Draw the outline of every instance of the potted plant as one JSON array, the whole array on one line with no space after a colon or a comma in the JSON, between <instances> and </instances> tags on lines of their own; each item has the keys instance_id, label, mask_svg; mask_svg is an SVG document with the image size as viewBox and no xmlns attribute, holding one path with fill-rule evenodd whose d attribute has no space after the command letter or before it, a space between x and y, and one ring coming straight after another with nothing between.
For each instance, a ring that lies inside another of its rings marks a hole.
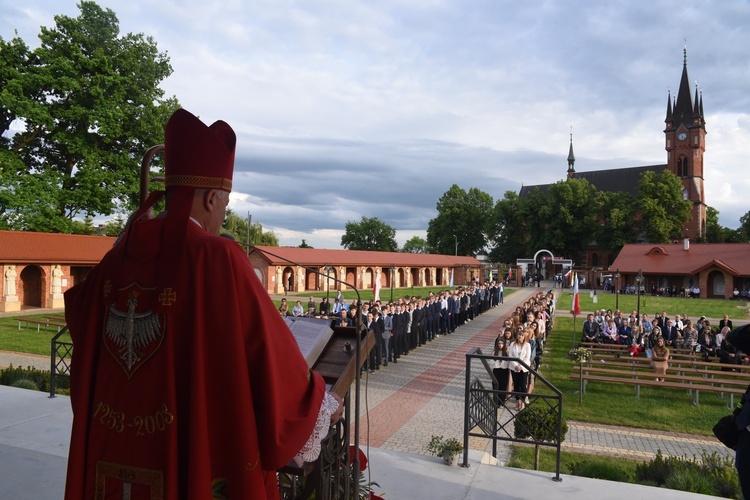
<instances>
[{"instance_id":1,"label":"potted plant","mask_svg":"<svg viewBox=\"0 0 750 500\"><path fill-rule=\"evenodd\" d=\"M452 438L444 439L442 435L440 436L432 435L427 447L427 451L439 457L442 457L446 465L453 465L458 463L457 456L458 455L463 452L463 445L459 440Z\"/></svg>"}]
</instances>

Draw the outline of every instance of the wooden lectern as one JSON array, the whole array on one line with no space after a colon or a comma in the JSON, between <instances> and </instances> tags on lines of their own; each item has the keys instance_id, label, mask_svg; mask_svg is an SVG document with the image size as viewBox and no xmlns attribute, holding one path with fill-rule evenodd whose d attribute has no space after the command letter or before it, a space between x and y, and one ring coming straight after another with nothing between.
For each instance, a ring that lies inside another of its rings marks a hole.
<instances>
[{"instance_id":1,"label":"wooden lectern","mask_svg":"<svg viewBox=\"0 0 750 500\"><path fill-rule=\"evenodd\" d=\"M299 498L308 498L314 490L317 498L329 498L340 479L339 465L350 444L349 433L352 412L350 406L349 391L361 367L356 365L356 327L333 327L333 334L312 368L324 378L329 391L338 394L344 402L345 407L344 420L333 428L322 445L324 449L316 462L302 464L300 468L292 461L277 472L291 478L312 476L305 484L305 491L301 492ZM361 333L360 362L364 364L377 339L375 333L371 331ZM294 489L296 481L292 480L291 488Z\"/></svg>"}]
</instances>

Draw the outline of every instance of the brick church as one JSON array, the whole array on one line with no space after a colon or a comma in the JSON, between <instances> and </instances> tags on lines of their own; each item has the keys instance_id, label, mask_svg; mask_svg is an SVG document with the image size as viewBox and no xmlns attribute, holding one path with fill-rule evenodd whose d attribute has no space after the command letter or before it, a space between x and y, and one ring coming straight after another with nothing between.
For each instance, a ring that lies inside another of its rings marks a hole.
<instances>
[{"instance_id":1,"label":"brick church","mask_svg":"<svg viewBox=\"0 0 750 500\"><path fill-rule=\"evenodd\" d=\"M599 190L610 192L619 191L635 195L641 174L646 171L661 173L667 169L680 178L683 185L683 197L692 202L691 219L686 222L683 235L693 241L704 236L706 231L706 208L704 182L704 160L706 131L702 97L696 85L694 94L691 90L687 66L687 52L686 47L683 51L683 66L679 89L676 95L668 94L664 133L667 156L667 164L639 166L605 170L578 172L574 169L575 159L573 151L572 136L569 150L567 178L585 179ZM588 253L587 262L579 264L605 268L610 264L608 255L593 246ZM550 184L542 185L523 186L518 195L525 197L536 189L545 191Z\"/></svg>"}]
</instances>

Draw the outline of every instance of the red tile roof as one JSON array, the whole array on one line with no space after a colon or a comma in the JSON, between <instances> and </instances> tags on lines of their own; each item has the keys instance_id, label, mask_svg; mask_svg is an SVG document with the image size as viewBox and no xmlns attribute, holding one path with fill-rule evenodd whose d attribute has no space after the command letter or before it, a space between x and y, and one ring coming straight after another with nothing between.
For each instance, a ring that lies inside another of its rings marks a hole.
<instances>
[{"instance_id":1,"label":"red tile roof","mask_svg":"<svg viewBox=\"0 0 750 500\"><path fill-rule=\"evenodd\" d=\"M707 244L690 244L688 250L684 250L683 243L677 244L635 244L625 245L610 267L611 272L618 269L622 273L637 273L640 268L644 274L685 275L692 275L696 274L710 265L715 265L726 270L735 276L750 276L750 244L742 243Z\"/></svg>"},{"instance_id":2,"label":"red tile roof","mask_svg":"<svg viewBox=\"0 0 750 500\"><path fill-rule=\"evenodd\" d=\"M251 249L250 252L258 252L272 265L286 265L291 261L310 266L322 266L326 264L355 266L360 265L378 265L387 268L391 266L404 267L459 267L465 265L473 267L481 266L480 262L474 257L394 252L316 249L292 247L278 247L258 246Z\"/></svg>"},{"instance_id":3,"label":"red tile roof","mask_svg":"<svg viewBox=\"0 0 750 500\"><path fill-rule=\"evenodd\" d=\"M99 262L114 243L116 239L112 237L16 231L0 231L0 263L15 264L33 263L44 264L68 264L93 265Z\"/></svg>"}]
</instances>

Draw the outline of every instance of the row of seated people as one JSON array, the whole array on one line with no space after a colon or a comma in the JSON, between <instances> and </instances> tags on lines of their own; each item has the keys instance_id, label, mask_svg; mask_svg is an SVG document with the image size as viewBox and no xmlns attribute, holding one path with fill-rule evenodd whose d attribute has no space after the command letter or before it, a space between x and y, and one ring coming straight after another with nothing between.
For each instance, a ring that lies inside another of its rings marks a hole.
<instances>
[{"instance_id":1,"label":"row of seated people","mask_svg":"<svg viewBox=\"0 0 750 500\"><path fill-rule=\"evenodd\" d=\"M726 335L734 326L727 314L719 323L718 329L714 329L709 320L702 316L695 324L688 318L677 315L673 318L663 312L650 320L645 313L639 319L635 311L626 317L619 311L615 311L613 316L601 311L588 314L582 328L582 342L590 342L627 345L630 356L637 356L643 352L649 359L661 338L665 348L689 350L701 353L703 359L708 361L718 357L721 363L740 364L750 362L747 353L741 353L726 340Z\"/></svg>"}]
</instances>

